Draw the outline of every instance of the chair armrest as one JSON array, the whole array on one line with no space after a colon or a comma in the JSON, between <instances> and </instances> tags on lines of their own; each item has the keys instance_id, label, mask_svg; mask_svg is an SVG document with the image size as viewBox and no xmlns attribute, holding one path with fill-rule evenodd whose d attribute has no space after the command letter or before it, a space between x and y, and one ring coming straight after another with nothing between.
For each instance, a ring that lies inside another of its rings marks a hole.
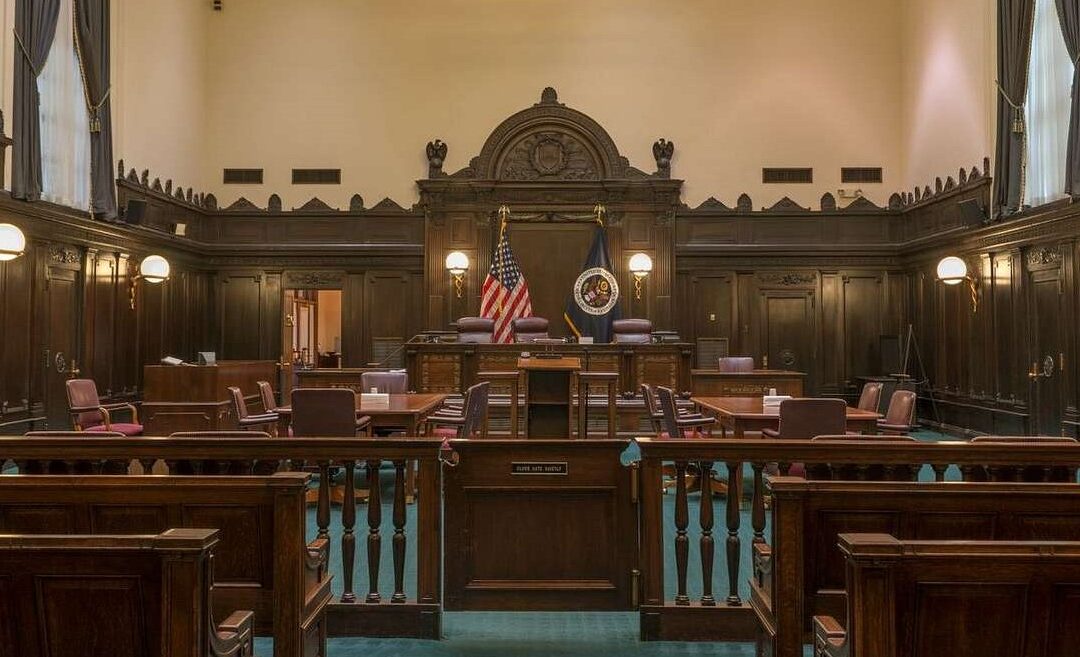
<instances>
[{"instance_id":1,"label":"chair armrest","mask_svg":"<svg viewBox=\"0 0 1080 657\"><path fill-rule=\"evenodd\" d=\"M773 438L779 438L780 434L778 430L776 430L769 428L765 428L761 430L763 436L767 436Z\"/></svg>"},{"instance_id":2,"label":"chair armrest","mask_svg":"<svg viewBox=\"0 0 1080 657\"><path fill-rule=\"evenodd\" d=\"M911 425L905 424L895 424L889 423L879 420L877 426L881 429L903 432L905 433L910 432L912 428Z\"/></svg>"},{"instance_id":3,"label":"chair armrest","mask_svg":"<svg viewBox=\"0 0 1080 657\"><path fill-rule=\"evenodd\" d=\"M214 657L253 657L253 623L254 615L252 611L235 611L220 624L211 635L211 650Z\"/></svg>"},{"instance_id":4,"label":"chair armrest","mask_svg":"<svg viewBox=\"0 0 1080 657\"><path fill-rule=\"evenodd\" d=\"M847 652L846 645L846 630L831 616L813 616L813 623L814 642L815 650L813 654L824 657L839 657L846 656Z\"/></svg>"},{"instance_id":5,"label":"chair armrest","mask_svg":"<svg viewBox=\"0 0 1080 657\"><path fill-rule=\"evenodd\" d=\"M771 596L772 592L772 553L771 546L765 543L756 543L752 545L752 558L753 576L759 587L761 588Z\"/></svg>"},{"instance_id":6,"label":"chair armrest","mask_svg":"<svg viewBox=\"0 0 1080 657\"><path fill-rule=\"evenodd\" d=\"M450 425L455 426L464 424L465 418L458 416L448 415L444 416L436 414L428 416L427 420L429 424L444 425Z\"/></svg>"},{"instance_id":7,"label":"chair armrest","mask_svg":"<svg viewBox=\"0 0 1080 657\"><path fill-rule=\"evenodd\" d=\"M305 555L305 570L314 576L313 583L321 582L324 578L327 569L329 545L329 540L324 538L320 538L313 541L306 546Z\"/></svg>"},{"instance_id":8,"label":"chair armrest","mask_svg":"<svg viewBox=\"0 0 1080 657\"><path fill-rule=\"evenodd\" d=\"M357 418L356 422L356 426L357 430L363 430L367 436L371 436L371 417L365 415Z\"/></svg>"},{"instance_id":9,"label":"chair armrest","mask_svg":"<svg viewBox=\"0 0 1080 657\"><path fill-rule=\"evenodd\" d=\"M104 409L110 412L117 410L121 410L126 409L130 411L131 415L132 423L138 424L138 412L137 407L130 403L124 402L117 402L119 403L107 404L100 406L101 409Z\"/></svg>"},{"instance_id":10,"label":"chair armrest","mask_svg":"<svg viewBox=\"0 0 1080 657\"><path fill-rule=\"evenodd\" d=\"M701 416L688 416L684 417L679 417L676 419L678 426L685 428L709 426L716 424L716 419L711 417Z\"/></svg>"}]
</instances>

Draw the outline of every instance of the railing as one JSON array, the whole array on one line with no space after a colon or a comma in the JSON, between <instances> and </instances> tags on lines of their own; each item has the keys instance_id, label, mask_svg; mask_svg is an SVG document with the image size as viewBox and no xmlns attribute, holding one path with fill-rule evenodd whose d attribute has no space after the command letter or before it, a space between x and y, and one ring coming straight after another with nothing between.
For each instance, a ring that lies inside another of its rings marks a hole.
<instances>
[{"instance_id":1,"label":"railing","mask_svg":"<svg viewBox=\"0 0 1080 657\"><path fill-rule=\"evenodd\" d=\"M1076 469L1080 464L1080 443L906 442L863 441L729 440L673 440L638 438L641 455L641 563L642 579L641 636L647 640L673 639L752 640L757 624L740 588L739 572L743 557L752 558L752 544L766 542L766 498L765 475L767 464L803 463L815 479L917 479L924 465L937 481L945 481L949 466L955 466L964 480L1012 481L1036 467L1048 475L1064 471L1065 480L1076 483ZM725 466L731 491L741 489L751 497L749 545L744 545L740 495L727 495L724 517L724 565L728 578L727 592L713 592L715 544L714 491L709 472L717 465ZM685 474L697 470L701 488L696 517L700 570L699 595L692 597L688 594L692 512ZM673 523L673 546L675 581L673 596L665 594L665 523ZM664 464L673 464L675 491L672 518L664 518ZM752 473L750 486L740 486L744 464L749 464Z\"/></svg>"},{"instance_id":2,"label":"railing","mask_svg":"<svg viewBox=\"0 0 1080 657\"><path fill-rule=\"evenodd\" d=\"M301 469L307 464L318 472L316 523L317 537L331 540L331 470L344 471L340 551L342 563L341 594L329 610L329 630L334 635L383 635L439 638L441 603L441 486L440 439L250 438L92 438L4 437L0 439L0 465L11 459L23 474L76 474L177 473L203 475L239 475L268 474L278 469ZM383 512L380 487L382 462L393 463L394 490L390 522L392 529L393 590L389 594L380 588L380 559L383 537ZM366 594L358 595L354 588L357 540L355 478L357 468L364 468L368 493L366 553L368 588ZM405 567L409 538L406 529L407 463L411 460L418 464L416 483L416 594L411 600L406 594ZM129 467L135 461L141 468Z\"/></svg>"}]
</instances>

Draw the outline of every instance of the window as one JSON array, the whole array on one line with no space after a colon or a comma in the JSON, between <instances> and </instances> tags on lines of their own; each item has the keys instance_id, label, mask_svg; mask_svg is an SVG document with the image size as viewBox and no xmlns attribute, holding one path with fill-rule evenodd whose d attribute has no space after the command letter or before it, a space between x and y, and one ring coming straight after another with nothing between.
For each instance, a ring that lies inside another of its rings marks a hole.
<instances>
[{"instance_id":1,"label":"window","mask_svg":"<svg viewBox=\"0 0 1080 657\"><path fill-rule=\"evenodd\" d=\"M1029 72L1028 94L1025 106L1027 126L1025 205L1036 206L1065 197L1065 177L1066 146L1070 114L1070 103L1073 66L1065 45L1055 0L1036 0Z\"/></svg>"},{"instance_id":2,"label":"window","mask_svg":"<svg viewBox=\"0 0 1080 657\"><path fill-rule=\"evenodd\" d=\"M48 201L83 210L90 209L90 142L88 116L82 78L73 35L73 0L62 0L55 37L48 57L39 77L41 150L42 156L42 197Z\"/></svg>"}]
</instances>

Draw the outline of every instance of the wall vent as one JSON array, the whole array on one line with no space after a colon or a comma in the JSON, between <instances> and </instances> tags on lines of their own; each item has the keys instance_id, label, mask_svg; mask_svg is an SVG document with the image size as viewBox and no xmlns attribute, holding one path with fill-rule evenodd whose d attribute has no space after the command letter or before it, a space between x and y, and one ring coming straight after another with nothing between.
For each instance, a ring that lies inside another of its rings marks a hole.
<instances>
[{"instance_id":1,"label":"wall vent","mask_svg":"<svg viewBox=\"0 0 1080 657\"><path fill-rule=\"evenodd\" d=\"M813 168L762 168L762 182L768 184L813 183Z\"/></svg>"},{"instance_id":2,"label":"wall vent","mask_svg":"<svg viewBox=\"0 0 1080 657\"><path fill-rule=\"evenodd\" d=\"M883 171L881 167L843 167L841 170L841 183L882 183L883 179Z\"/></svg>"},{"instance_id":3,"label":"wall vent","mask_svg":"<svg viewBox=\"0 0 1080 657\"><path fill-rule=\"evenodd\" d=\"M341 169L292 169L292 184L340 184L341 180Z\"/></svg>"},{"instance_id":4,"label":"wall vent","mask_svg":"<svg viewBox=\"0 0 1080 657\"><path fill-rule=\"evenodd\" d=\"M226 168L224 171L223 180L224 184L263 184L263 169L259 168L255 169Z\"/></svg>"}]
</instances>

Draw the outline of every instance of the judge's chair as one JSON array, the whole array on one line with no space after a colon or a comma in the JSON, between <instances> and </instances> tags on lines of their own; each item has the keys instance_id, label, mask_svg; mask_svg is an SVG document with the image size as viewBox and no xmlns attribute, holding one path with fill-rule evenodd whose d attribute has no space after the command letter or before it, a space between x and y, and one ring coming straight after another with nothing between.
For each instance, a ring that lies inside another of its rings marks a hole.
<instances>
[{"instance_id":1,"label":"judge's chair","mask_svg":"<svg viewBox=\"0 0 1080 657\"><path fill-rule=\"evenodd\" d=\"M524 343L534 342L538 340L545 340L549 338L549 321L541 317L524 317L513 320L512 325L515 342Z\"/></svg>"},{"instance_id":2,"label":"judge's chair","mask_svg":"<svg viewBox=\"0 0 1080 657\"><path fill-rule=\"evenodd\" d=\"M467 343L488 344L493 342L493 337L495 324L494 319L478 317L462 317L457 320L456 324L456 328L458 332L458 342L463 343Z\"/></svg>"},{"instance_id":3,"label":"judge's chair","mask_svg":"<svg viewBox=\"0 0 1080 657\"><path fill-rule=\"evenodd\" d=\"M740 373L753 372L755 368L755 363L753 357L749 356L731 356L727 357L722 357L718 359L718 368L719 372L728 373Z\"/></svg>"},{"instance_id":4,"label":"judge's chair","mask_svg":"<svg viewBox=\"0 0 1080 657\"><path fill-rule=\"evenodd\" d=\"M91 379L70 379L65 382L69 412L74 426L77 431L91 432L95 433L112 432L120 433L126 436L139 436L143 434L143 425L139 423L138 412L135 406L129 403L101 404L95 382ZM129 422L119 422L114 419L115 411L127 411L130 415Z\"/></svg>"},{"instance_id":5,"label":"judge's chair","mask_svg":"<svg viewBox=\"0 0 1080 657\"><path fill-rule=\"evenodd\" d=\"M652 337L652 322L646 319L620 319L612 322L612 342L617 343L631 343L646 344L651 343Z\"/></svg>"}]
</instances>

